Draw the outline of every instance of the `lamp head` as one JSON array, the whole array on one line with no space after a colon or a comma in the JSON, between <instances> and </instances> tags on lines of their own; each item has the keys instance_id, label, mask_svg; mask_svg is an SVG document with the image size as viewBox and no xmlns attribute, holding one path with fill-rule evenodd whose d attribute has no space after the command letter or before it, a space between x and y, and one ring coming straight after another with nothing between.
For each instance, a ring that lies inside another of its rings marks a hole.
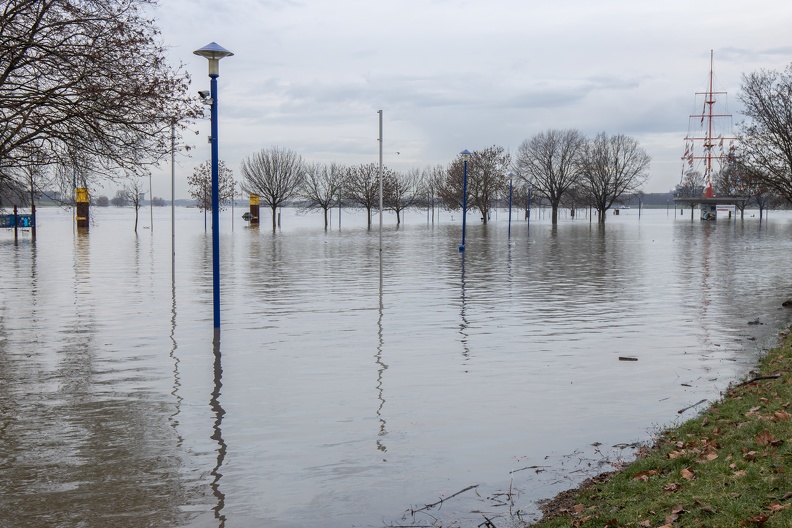
<instances>
[{"instance_id":1,"label":"lamp head","mask_svg":"<svg viewBox=\"0 0 792 528\"><path fill-rule=\"evenodd\" d=\"M466 149L465 149L459 154L462 156L463 160L467 161L469 158L471 154L471 152Z\"/></svg>"},{"instance_id":2,"label":"lamp head","mask_svg":"<svg viewBox=\"0 0 792 528\"><path fill-rule=\"evenodd\" d=\"M209 62L209 75L219 76L219 60L225 57L234 55L233 53L214 42L211 43L193 52L195 54L206 58Z\"/></svg>"}]
</instances>

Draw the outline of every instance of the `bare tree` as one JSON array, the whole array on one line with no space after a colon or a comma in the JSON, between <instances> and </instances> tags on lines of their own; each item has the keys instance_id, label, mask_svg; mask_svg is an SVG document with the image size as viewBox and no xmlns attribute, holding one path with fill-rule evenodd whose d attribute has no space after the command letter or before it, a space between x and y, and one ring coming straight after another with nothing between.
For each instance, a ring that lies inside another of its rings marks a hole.
<instances>
[{"instance_id":1,"label":"bare tree","mask_svg":"<svg viewBox=\"0 0 792 528\"><path fill-rule=\"evenodd\" d=\"M767 182L768 178L766 173L762 169L745 165L742 160L738 160L735 171L739 176L736 180L735 184L739 186L735 194L752 198L753 202L758 206L760 214L760 220L763 218L765 210L781 206L786 200L777 193ZM738 204L742 216L747 202L743 202Z\"/></svg>"},{"instance_id":2,"label":"bare tree","mask_svg":"<svg viewBox=\"0 0 792 528\"><path fill-rule=\"evenodd\" d=\"M743 113L749 120L740 126L743 157L746 164L759 169L758 176L773 190L788 201L792 203L792 63L782 72L763 70L743 76L742 90L738 97L744 105Z\"/></svg>"},{"instance_id":3,"label":"bare tree","mask_svg":"<svg viewBox=\"0 0 792 528\"><path fill-rule=\"evenodd\" d=\"M204 222L205 232L208 228L207 212L212 211L212 162L209 160L196 167L192 175L188 177L189 192L191 196L196 202L197 208L204 212ZM223 210L225 205L234 199L235 188L236 184L233 178L233 171L227 167L223 160L218 160L218 198L220 210Z\"/></svg>"},{"instance_id":4,"label":"bare tree","mask_svg":"<svg viewBox=\"0 0 792 528\"><path fill-rule=\"evenodd\" d=\"M714 181L714 185L717 191L717 196L740 197L745 198L745 200L735 202L735 206L740 212L740 217L744 218L744 211L749 199L753 197L764 185L760 183L761 178L751 178L751 171L736 155L730 154L728 158L728 162L715 176Z\"/></svg>"},{"instance_id":5,"label":"bare tree","mask_svg":"<svg viewBox=\"0 0 792 528\"><path fill-rule=\"evenodd\" d=\"M135 215L134 232L137 233L139 217L139 210L142 206L144 197L144 190L145 188L140 177L130 177L123 191L125 197L128 203L131 203L135 211Z\"/></svg>"},{"instance_id":6,"label":"bare tree","mask_svg":"<svg viewBox=\"0 0 792 528\"><path fill-rule=\"evenodd\" d=\"M434 223L435 213L435 209L439 202L440 189L442 186L446 171L445 167L438 165L434 167L426 167L421 173L418 193L422 202L426 206L427 210L431 209L431 219Z\"/></svg>"},{"instance_id":7,"label":"bare tree","mask_svg":"<svg viewBox=\"0 0 792 528\"><path fill-rule=\"evenodd\" d=\"M364 208L367 213L367 227L371 228L371 210L379 207L379 167L372 163L349 168L346 172L343 185L343 196L358 206ZM383 173L387 170L383 167Z\"/></svg>"},{"instance_id":8,"label":"bare tree","mask_svg":"<svg viewBox=\"0 0 792 528\"><path fill-rule=\"evenodd\" d=\"M558 220L558 207L565 192L578 181L580 173L579 157L585 144L585 138L579 130L569 130L550 130L542 132L523 142L518 149L515 162L515 170L520 178L532 184L533 191L545 197L550 203L552 210L552 223L556 224Z\"/></svg>"},{"instance_id":9,"label":"bare tree","mask_svg":"<svg viewBox=\"0 0 792 528\"><path fill-rule=\"evenodd\" d=\"M468 209L474 208L479 210L483 223L487 223L489 219L489 213L494 201L508 190L508 182L505 175L508 171L510 156L502 147L493 146L486 149L472 153L467 163L467 203ZM440 194L443 201L448 208L453 210L462 209L464 184L464 158L459 154L448 168Z\"/></svg>"},{"instance_id":10,"label":"bare tree","mask_svg":"<svg viewBox=\"0 0 792 528\"><path fill-rule=\"evenodd\" d=\"M305 180L302 192L307 201L306 208L311 209L322 209L324 216L324 228L328 229L328 212L334 203L338 203L345 172L345 169L341 166L334 163L329 165L325 164L314 164L306 167L305 176Z\"/></svg>"},{"instance_id":11,"label":"bare tree","mask_svg":"<svg viewBox=\"0 0 792 528\"><path fill-rule=\"evenodd\" d=\"M0 186L0 209L10 206L23 206L27 205L26 190L21 181L9 180L4 185Z\"/></svg>"},{"instance_id":12,"label":"bare tree","mask_svg":"<svg viewBox=\"0 0 792 528\"><path fill-rule=\"evenodd\" d=\"M142 163L154 163L170 152L170 125L177 120L199 116L201 110L198 101L188 93L189 79L180 67L174 70L165 58L165 47L159 42L159 32L150 16L150 8L156 4L156 0L7 0L1 8L0 44L0 157L5 164L19 167L38 162L33 157L36 152L45 152L50 161L68 161L74 151L96 160L95 166L109 176L119 168L137 171ZM9 174L0 172L0 179Z\"/></svg>"},{"instance_id":13,"label":"bare tree","mask_svg":"<svg viewBox=\"0 0 792 528\"><path fill-rule=\"evenodd\" d=\"M290 150L277 147L264 149L244 159L241 166L245 187L248 192L258 194L262 202L272 209L272 224L273 230L277 228L276 211L287 201L298 195L302 188L305 177L305 167L301 156Z\"/></svg>"},{"instance_id":14,"label":"bare tree","mask_svg":"<svg viewBox=\"0 0 792 528\"><path fill-rule=\"evenodd\" d=\"M111 204L117 207L123 207L127 206L129 202L126 191L122 189L116 191L116 193L114 197L109 200Z\"/></svg>"},{"instance_id":15,"label":"bare tree","mask_svg":"<svg viewBox=\"0 0 792 528\"><path fill-rule=\"evenodd\" d=\"M397 217L397 225L401 224L401 213L406 209L416 204L419 200L418 187L420 179L420 170L414 169L405 174L390 170L384 171L383 178L383 204L384 208L395 212Z\"/></svg>"},{"instance_id":16,"label":"bare tree","mask_svg":"<svg viewBox=\"0 0 792 528\"><path fill-rule=\"evenodd\" d=\"M620 134L610 136L603 132L585 144L580 160L582 177L581 182L593 206L597 210L599 223L605 223L607 209L624 196L637 192L647 180L649 175L648 171L651 159L635 138Z\"/></svg>"},{"instance_id":17,"label":"bare tree","mask_svg":"<svg viewBox=\"0 0 792 528\"><path fill-rule=\"evenodd\" d=\"M193 174L188 177L188 183L190 196L194 199L199 210L204 211L212 211L211 193L212 187L211 161L206 161L195 168ZM233 179L233 171L227 167L223 160L218 160L218 196L221 211L233 199L235 183Z\"/></svg>"}]
</instances>

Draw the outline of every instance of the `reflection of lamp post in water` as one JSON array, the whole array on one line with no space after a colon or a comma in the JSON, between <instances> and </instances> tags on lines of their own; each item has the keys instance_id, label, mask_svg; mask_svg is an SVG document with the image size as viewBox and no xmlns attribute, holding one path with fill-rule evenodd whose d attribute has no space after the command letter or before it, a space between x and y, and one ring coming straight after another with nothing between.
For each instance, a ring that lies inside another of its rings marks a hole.
<instances>
[{"instance_id":1,"label":"reflection of lamp post in water","mask_svg":"<svg viewBox=\"0 0 792 528\"><path fill-rule=\"evenodd\" d=\"M463 197L462 206L463 210L462 223L462 242L459 247L459 252L465 252L466 223L467 199L467 167L468 159L471 153L466 149L460 153L463 159Z\"/></svg>"},{"instance_id":2,"label":"reflection of lamp post in water","mask_svg":"<svg viewBox=\"0 0 792 528\"><path fill-rule=\"evenodd\" d=\"M221 393L222 383L222 368L219 335L216 334L213 341L214 361L214 386L210 400L210 406L215 418L211 439L217 442L218 447L217 452L216 464L210 473L213 479L211 485L212 491L217 501L217 505L213 509L215 514L215 518L219 520L221 527L225 525L225 516L222 512L224 508L225 495L220 488L220 481L222 477L220 470L223 464L227 451L227 445L223 439L221 427L225 411L221 405L219 399Z\"/></svg>"},{"instance_id":3,"label":"reflection of lamp post in water","mask_svg":"<svg viewBox=\"0 0 792 528\"><path fill-rule=\"evenodd\" d=\"M219 60L234 54L213 42L192 53L208 59L208 73L211 80L211 138L212 192L211 198L212 206L212 214L213 270L213 302L214 328L219 331L220 325L220 296L219 265L219 205L218 182L218 125L217 110L218 104L217 81L219 74Z\"/></svg>"},{"instance_id":4,"label":"reflection of lamp post in water","mask_svg":"<svg viewBox=\"0 0 792 528\"><path fill-rule=\"evenodd\" d=\"M379 406L376 412L380 425L376 444L379 451L385 453L387 448L383 441L383 437L387 435L386 422L383 413L385 403L383 383L384 372L389 366L383 362L382 354L384 345L383 332L383 313L384 309L383 298L383 263L382 254L380 251L379 258L379 314L377 326L378 330L378 340L377 351L375 355L377 367L377 382L376 386L378 391Z\"/></svg>"}]
</instances>

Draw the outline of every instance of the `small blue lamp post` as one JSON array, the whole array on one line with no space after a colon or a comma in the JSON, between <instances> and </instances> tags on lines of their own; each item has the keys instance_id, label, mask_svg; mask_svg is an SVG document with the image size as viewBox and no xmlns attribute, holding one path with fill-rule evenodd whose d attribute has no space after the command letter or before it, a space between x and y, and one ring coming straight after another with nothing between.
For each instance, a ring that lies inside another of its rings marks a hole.
<instances>
[{"instance_id":1,"label":"small blue lamp post","mask_svg":"<svg viewBox=\"0 0 792 528\"><path fill-rule=\"evenodd\" d=\"M471 153L466 149L460 153L463 159L463 201L462 208L463 206L462 229L462 242L459 247L459 252L465 252L466 221L467 203L467 167L468 159Z\"/></svg>"},{"instance_id":2,"label":"small blue lamp post","mask_svg":"<svg viewBox=\"0 0 792 528\"><path fill-rule=\"evenodd\" d=\"M514 175L513 171L508 173L509 181L509 202L508 225L508 237L510 238L511 225L512 213L512 208L513 186L513 179Z\"/></svg>"},{"instance_id":3,"label":"small blue lamp post","mask_svg":"<svg viewBox=\"0 0 792 528\"><path fill-rule=\"evenodd\" d=\"M529 181L527 184L527 203L526 216L528 227L530 227L530 217L531 199L531 195L532 185Z\"/></svg>"},{"instance_id":4,"label":"small blue lamp post","mask_svg":"<svg viewBox=\"0 0 792 528\"><path fill-rule=\"evenodd\" d=\"M213 256L213 297L214 327L217 332L220 328L220 308L219 253L219 229L218 156L218 129L217 108L218 104L217 81L219 74L219 60L234 54L216 43L212 42L202 48L192 52L209 60L208 72L211 82L211 91L210 95L211 101L211 154L212 176L211 180L212 234Z\"/></svg>"}]
</instances>

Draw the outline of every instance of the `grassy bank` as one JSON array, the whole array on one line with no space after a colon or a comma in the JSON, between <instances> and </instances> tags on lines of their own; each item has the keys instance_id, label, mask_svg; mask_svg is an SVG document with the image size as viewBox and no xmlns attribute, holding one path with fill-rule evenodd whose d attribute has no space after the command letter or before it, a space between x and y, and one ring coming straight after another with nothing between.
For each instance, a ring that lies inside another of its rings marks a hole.
<instances>
[{"instance_id":1,"label":"grassy bank","mask_svg":"<svg viewBox=\"0 0 792 528\"><path fill-rule=\"evenodd\" d=\"M792 377L792 336L786 335L780 347L771 350L744 382L732 384L720 401L698 417L662 434L654 446L622 471L598 477L585 483L578 489L564 493L543 505L544 519L535 525L543 528L576 526L593 527L785 527L792 526Z\"/></svg>"}]
</instances>

